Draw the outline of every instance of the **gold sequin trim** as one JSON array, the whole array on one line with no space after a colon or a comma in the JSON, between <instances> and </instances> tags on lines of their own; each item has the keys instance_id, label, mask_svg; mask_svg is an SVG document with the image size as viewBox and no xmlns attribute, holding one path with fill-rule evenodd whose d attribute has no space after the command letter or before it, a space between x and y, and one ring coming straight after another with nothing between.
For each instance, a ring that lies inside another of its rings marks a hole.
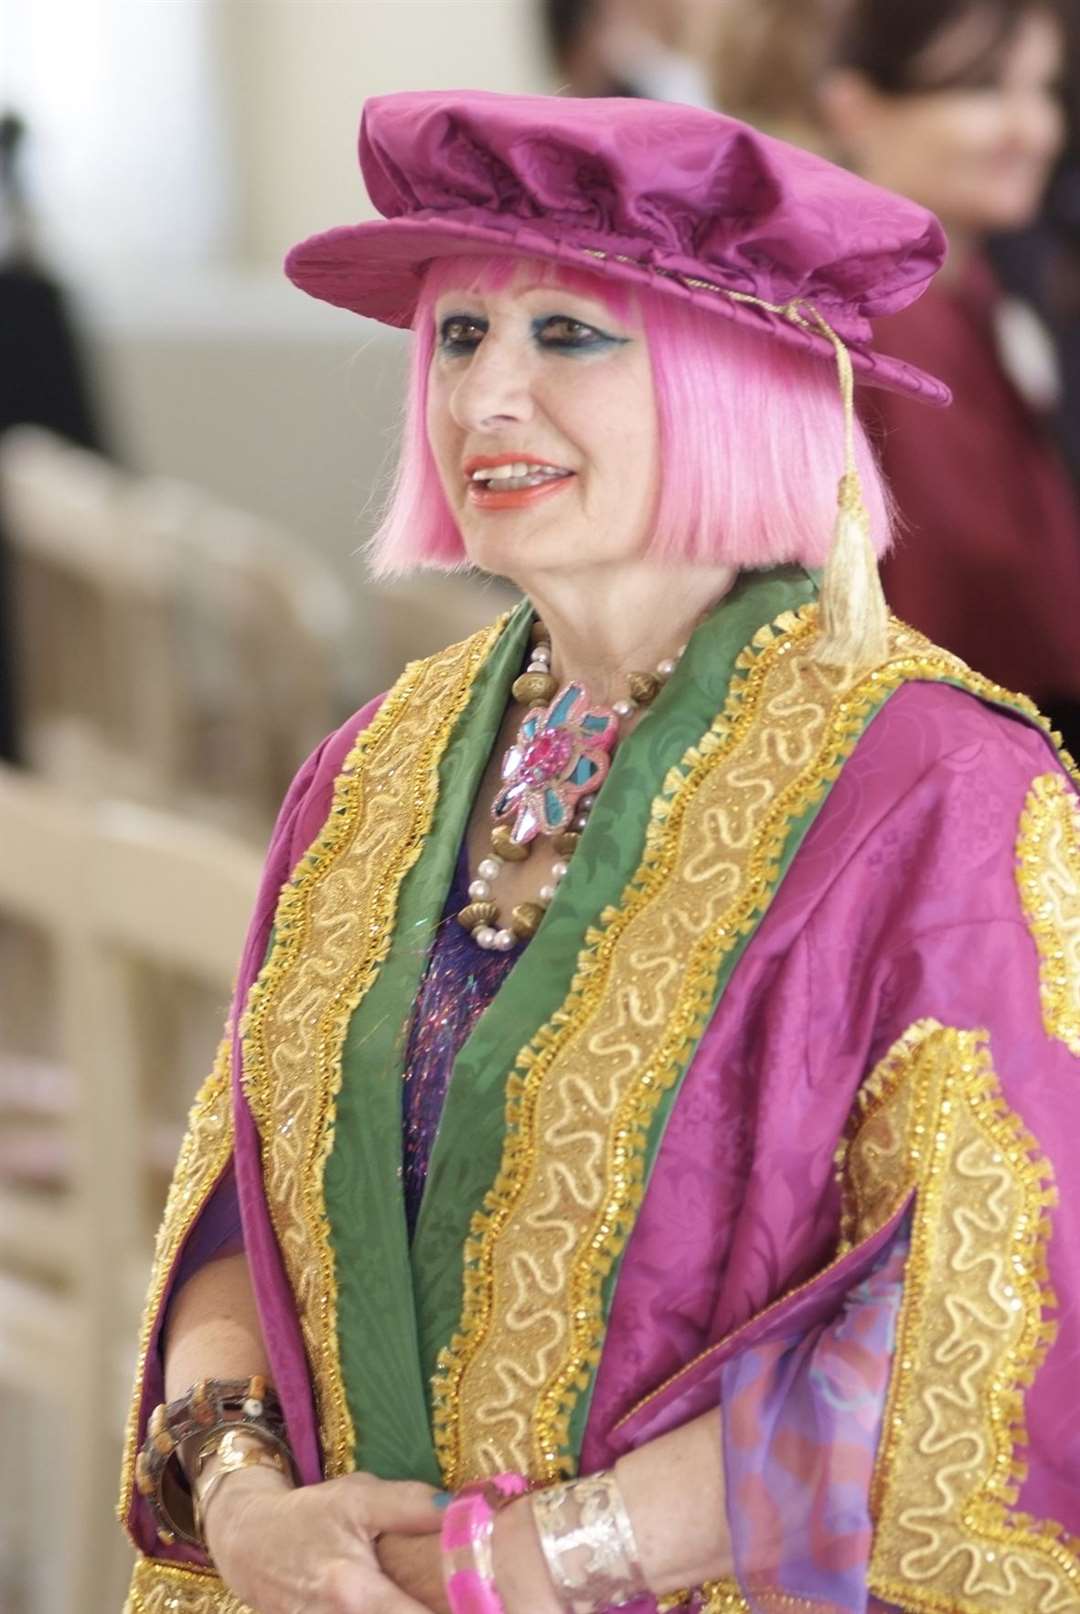
<instances>
[{"instance_id":1,"label":"gold sequin trim","mask_svg":"<svg viewBox=\"0 0 1080 1614\"><path fill-rule=\"evenodd\" d=\"M465 1293L460 1329L440 1359L435 1385L435 1439L445 1482L451 1489L470 1477L509 1468L550 1484L574 1469L568 1444L570 1416L600 1354L603 1282L625 1243L641 1197L647 1130L663 1092L673 1083L705 1027L723 958L768 907L791 824L818 799L854 748L874 707L905 681L947 679L977 695L1015 707L1046 728L1032 704L981 677L904 625L891 622L889 660L852 684L850 675L812 660L818 613L812 605L762 628L739 658L725 710L668 777L654 805L642 864L617 908L608 909L589 933L567 1001L519 1056L507 1090L507 1137L501 1168L466 1247Z\"/></svg>"},{"instance_id":2,"label":"gold sequin trim","mask_svg":"<svg viewBox=\"0 0 1080 1614\"><path fill-rule=\"evenodd\" d=\"M929 1020L915 1024L883 1060L860 1092L845 1164L848 1236L857 1243L869 1233L898 1182L916 1185L915 1213L889 1393L871 1496L875 1528L868 1585L877 1596L909 1610L935 1610L945 1614L1059 1614L1080 1609L1080 1543L1068 1540L1059 1525L1013 1512L1024 1467L1017 1453L1025 1446L1024 1397L1054 1337L1043 1313L1055 1305L1046 1266L1050 1206L1055 1202L1050 1171L1034 1140L1000 1095L985 1032L951 1029Z\"/></svg>"},{"instance_id":3,"label":"gold sequin trim","mask_svg":"<svg viewBox=\"0 0 1080 1614\"><path fill-rule=\"evenodd\" d=\"M429 831L438 791L438 770L451 733L469 698L475 676L507 622L506 617L468 640L407 669L367 728L359 735L338 779L325 827L283 891L275 914L274 947L252 991L243 1023L243 1084L261 1135L268 1204L294 1297L311 1370L327 1478L350 1471L354 1463L355 1435L343 1380L337 1326L337 1287L324 1198L324 1168L332 1147L336 1097L341 1085L343 1045L351 1015L374 981L392 941L398 892Z\"/></svg>"},{"instance_id":4,"label":"gold sequin trim","mask_svg":"<svg viewBox=\"0 0 1080 1614\"><path fill-rule=\"evenodd\" d=\"M1039 954L1040 996L1046 1034L1062 1043L1075 1055L1080 1056L1080 803L1063 776L1055 772L1039 776L1030 787L1021 817L1016 849L1018 886L1021 903Z\"/></svg>"},{"instance_id":5,"label":"gold sequin trim","mask_svg":"<svg viewBox=\"0 0 1080 1614\"><path fill-rule=\"evenodd\" d=\"M118 1515L122 1523L127 1523L132 1502L135 1462L139 1445L141 1397L150 1342L174 1265L190 1230L231 1157L233 1137L231 1090L231 1027L227 1029L217 1051L214 1067L196 1096L176 1164L156 1242L146 1303L142 1321L133 1394L127 1422Z\"/></svg>"},{"instance_id":6,"label":"gold sequin trim","mask_svg":"<svg viewBox=\"0 0 1080 1614\"><path fill-rule=\"evenodd\" d=\"M150 1558L141 1557L136 1562L123 1614L253 1614L248 1606L239 1602L225 1587L217 1575Z\"/></svg>"}]
</instances>

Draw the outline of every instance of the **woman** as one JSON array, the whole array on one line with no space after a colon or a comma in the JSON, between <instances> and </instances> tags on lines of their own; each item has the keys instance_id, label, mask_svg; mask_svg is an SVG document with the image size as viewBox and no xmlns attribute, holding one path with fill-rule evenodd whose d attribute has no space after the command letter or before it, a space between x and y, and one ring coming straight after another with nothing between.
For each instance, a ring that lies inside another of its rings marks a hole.
<instances>
[{"instance_id":1,"label":"woman","mask_svg":"<svg viewBox=\"0 0 1080 1614\"><path fill-rule=\"evenodd\" d=\"M157 1249L122 1504L139 1551L132 1611L586 1610L683 1594L705 1609L1064 1608L1080 1595L1080 1423L1072 1393L1080 1345L1071 1142L1080 1119L1075 789L1035 711L883 614L871 548L888 542L888 504L852 409L852 376L946 402L933 378L874 353L867 315L906 305L941 263L942 234L925 210L724 117L675 105L409 93L368 103L361 166L382 219L317 236L290 255L289 274L308 292L416 332L399 480L374 553L380 571L468 562L519 582L527 601L493 628L410 669L308 761L285 802L239 976L235 1033L196 1105Z\"/></svg>"},{"instance_id":2,"label":"woman","mask_svg":"<svg viewBox=\"0 0 1080 1614\"><path fill-rule=\"evenodd\" d=\"M918 365L929 362L951 387L959 405L939 423L890 396L874 409L885 469L902 518L902 535L883 572L889 602L899 615L1001 682L1031 693L1063 731L1069 747L1080 745L1080 667L1076 625L1080 610L1080 526L1072 483L1055 441L1052 417L1058 390L1049 340L1026 305L1007 300L985 253L987 237L1032 223L1063 140L1064 37L1055 9L1039 0L914 0L897 7L856 0L834 47L834 66L823 79L821 101L825 123L844 156L867 178L917 199L940 216L949 240L949 262L926 297L877 329L883 350Z\"/></svg>"}]
</instances>

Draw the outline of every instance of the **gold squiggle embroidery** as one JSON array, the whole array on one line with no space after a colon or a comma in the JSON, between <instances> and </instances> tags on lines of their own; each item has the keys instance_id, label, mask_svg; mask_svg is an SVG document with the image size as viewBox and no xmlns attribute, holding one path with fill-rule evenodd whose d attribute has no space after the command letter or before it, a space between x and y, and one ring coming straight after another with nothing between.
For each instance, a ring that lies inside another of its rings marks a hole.
<instances>
[{"instance_id":1,"label":"gold squiggle embroidery","mask_svg":"<svg viewBox=\"0 0 1080 1614\"><path fill-rule=\"evenodd\" d=\"M1080 1056L1080 804L1061 774L1049 773L1036 778L1029 790L1021 816L1016 850L1018 894L1040 957L1040 997L1046 1033L1064 1044L1075 1055Z\"/></svg>"},{"instance_id":2,"label":"gold squiggle embroidery","mask_svg":"<svg viewBox=\"0 0 1080 1614\"><path fill-rule=\"evenodd\" d=\"M929 1020L915 1024L883 1060L860 1092L845 1164L848 1233L856 1243L875 1225L884 1184L900 1177L917 1187L916 1208L891 1380L871 1498L875 1529L868 1585L877 1596L911 1610L937 1610L944 1614L1063 1614L1080 1609L1080 1543L1068 1540L1058 1525L1013 1512L1024 1468L1016 1453L1026 1443L1023 1389L1032 1382L1054 1336L1043 1314L1054 1305L1045 1260L1050 1227L1046 1211L1055 1201L1049 1169L1030 1134L1003 1101L990 1059L986 1032L949 1029Z\"/></svg>"},{"instance_id":3,"label":"gold squiggle embroidery","mask_svg":"<svg viewBox=\"0 0 1080 1614\"><path fill-rule=\"evenodd\" d=\"M344 1039L352 1013L373 982L391 944L399 885L418 857L433 816L438 787L438 768L455 723L469 698L476 673L505 626L506 616L466 641L407 669L353 748L336 783L332 805L324 829L282 893L275 917L275 944L251 994L243 1025L244 1086L262 1138L268 1203L297 1308L312 1376L327 1478L352 1469L356 1438L342 1375L337 1327L337 1288L323 1190L325 1165L331 1149Z\"/></svg>"},{"instance_id":4,"label":"gold squiggle embroidery","mask_svg":"<svg viewBox=\"0 0 1080 1614\"><path fill-rule=\"evenodd\" d=\"M124 1614L253 1614L249 1607L241 1603L227 1590L217 1575L150 1558L139 1557L134 1568Z\"/></svg>"},{"instance_id":5,"label":"gold squiggle embroidery","mask_svg":"<svg viewBox=\"0 0 1080 1614\"><path fill-rule=\"evenodd\" d=\"M233 1130L231 1099L231 1026L227 1028L217 1050L214 1066L195 1098L174 1171L157 1237L139 1342L134 1388L126 1429L118 1517L126 1526L132 1502L142 1389L150 1341L175 1260L191 1228L226 1165L232 1150Z\"/></svg>"},{"instance_id":6,"label":"gold squiggle embroidery","mask_svg":"<svg viewBox=\"0 0 1080 1614\"><path fill-rule=\"evenodd\" d=\"M643 863L620 903L589 931L567 1002L519 1055L507 1089L507 1134L501 1170L466 1245L464 1302L460 1329L441 1357L435 1385L435 1440L446 1484L509 1467L550 1483L574 1468L567 1449L570 1416L602 1346L602 1284L629 1233L641 1195L647 1129L661 1097L704 1028L721 960L769 903L790 825L815 801L851 753L874 706L908 679L947 679L982 697L1014 706L1048 729L1032 704L983 678L897 621L890 626L890 660L853 685L841 671L816 664L807 652L818 629L815 606L761 628L739 659L725 711L665 780L650 821Z\"/></svg>"}]
</instances>

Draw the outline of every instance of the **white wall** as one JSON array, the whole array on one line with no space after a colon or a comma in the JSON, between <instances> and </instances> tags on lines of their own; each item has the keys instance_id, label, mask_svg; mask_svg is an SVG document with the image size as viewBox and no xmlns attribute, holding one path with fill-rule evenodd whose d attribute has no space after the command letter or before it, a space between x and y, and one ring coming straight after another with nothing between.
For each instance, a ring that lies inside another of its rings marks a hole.
<instances>
[{"instance_id":1,"label":"white wall","mask_svg":"<svg viewBox=\"0 0 1080 1614\"><path fill-rule=\"evenodd\" d=\"M520 92L546 89L548 73L536 28L534 0L0 0L0 100L22 109L32 125L35 190L50 245L80 274L103 275L115 265L153 264L165 273L203 261L277 266L286 247L305 234L366 213L356 162L356 130L366 96L404 88L474 87Z\"/></svg>"},{"instance_id":2,"label":"white wall","mask_svg":"<svg viewBox=\"0 0 1080 1614\"><path fill-rule=\"evenodd\" d=\"M536 28L534 0L222 0L215 15L226 78L243 213L243 250L250 261L277 263L288 246L307 233L370 215L355 159L360 108L367 96L401 89L482 88L521 93L548 89L548 74Z\"/></svg>"}]
</instances>

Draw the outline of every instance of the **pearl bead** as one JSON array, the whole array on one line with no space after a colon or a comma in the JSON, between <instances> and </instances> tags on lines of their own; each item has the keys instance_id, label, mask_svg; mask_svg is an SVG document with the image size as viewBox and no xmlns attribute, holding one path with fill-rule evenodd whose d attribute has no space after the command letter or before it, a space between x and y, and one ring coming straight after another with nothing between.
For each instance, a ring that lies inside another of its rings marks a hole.
<instances>
[{"instance_id":1,"label":"pearl bead","mask_svg":"<svg viewBox=\"0 0 1080 1614\"><path fill-rule=\"evenodd\" d=\"M532 660L546 664L550 662L551 656L550 646L546 645L537 645L532 652Z\"/></svg>"},{"instance_id":2,"label":"pearl bead","mask_svg":"<svg viewBox=\"0 0 1080 1614\"><path fill-rule=\"evenodd\" d=\"M477 872L481 879L489 882L496 880L502 869L502 860L492 856L487 856L479 862Z\"/></svg>"},{"instance_id":3,"label":"pearl bead","mask_svg":"<svg viewBox=\"0 0 1080 1614\"><path fill-rule=\"evenodd\" d=\"M471 900L476 901L489 900L492 894L490 882L486 879L478 878L470 882L468 889L468 894Z\"/></svg>"},{"instance_id":4,"label":"pearl bead","mask_svg":"<svg viewBox=\"0 0 1080 1614\"><path fill-rule=\"evenodd\" d=\"M558 882L564 879L569 870L569 864L565 861L559 860L553 863L551 872L554 880Z\"/></svg>"},{"instance_id":5,"label":"pearl bead","mask_svg":"<svg viewBox=\"0 0 1080 1614\"><path fill-rule=\"evenodd\" d=\"M597 799L595 794L586 794L579 799L578 806L579 813L588 814L595 805Z\"/></svg>"},{"instance_id":6,"label":"pearl bead","mask_svg":"<svg viewBox=\"0 0 1080 1614\"><path fill-rule=\"evenodd\" d=\"M509 951L515 944L516 939L513 931L508 928L500 928L495 932L492 946L494 950Z\"/></svg>"},{"instance_id":7,"label":"pearl bead","mask_svg":"<svg viewBox=\"0 0 1080 1614\"><path fill-rule=\"evenodd\" d=\"M545 884L540 887L538 894L538 901L547 907L553 900L556 893L556 887L551 884Z\"/></svg>"},{"instance_id":8,"label":"pearl bead","mask_svg":"<svg viewBox=\"0 0 1080 1614\"><path fill-rule=\"evenodd\" d=\"M242 1410L248 1417L257 1418L263 1416L264 1406L262 1401L254 1398L248 1398L242 1404Z\"/></svg>"},{"instance_id":9,"label":"pearl bead","mask_svg":"<svg viewBox=\"0 0 1080 1614\"><path fill-rule=\"evenodd\" d=\"M473 933L473 939L481 948L490 949L495 945L496 930L490 926L480 926Z\"/></svg>"},{"instance_id":10,"label":"pearl bead","mask_svg":"<svg viewBox=\"0 0 1080 1614\"><path fill-rule=\"evenodd\" d=\"M658 662L656 670L658 675L664 679L670 678L673 674L676 668L676 661L670 657Z\"/></svg>"},{"instance_id":11,"label":"pearl bead","mask_svg":"<svg viewBox=\"0 0 1080 1614\"><path fill-rule=\"evenodd\" d=\"M587 825L589 817L588 813L578 813L572 821L572 829L579 833L584 830Z\"/></svg>"},{"instance_id":12,"label":"pearl bead","mask_svg":"<svg viewBox=\"0 0 1080 1614\"><path fill-rule=\"evenodd\" d=\"M636 709L635 703L632 700L624 698L614 702L612 709L619 717L625 718L631 716Z\"/></svg>"}]
</instances>

